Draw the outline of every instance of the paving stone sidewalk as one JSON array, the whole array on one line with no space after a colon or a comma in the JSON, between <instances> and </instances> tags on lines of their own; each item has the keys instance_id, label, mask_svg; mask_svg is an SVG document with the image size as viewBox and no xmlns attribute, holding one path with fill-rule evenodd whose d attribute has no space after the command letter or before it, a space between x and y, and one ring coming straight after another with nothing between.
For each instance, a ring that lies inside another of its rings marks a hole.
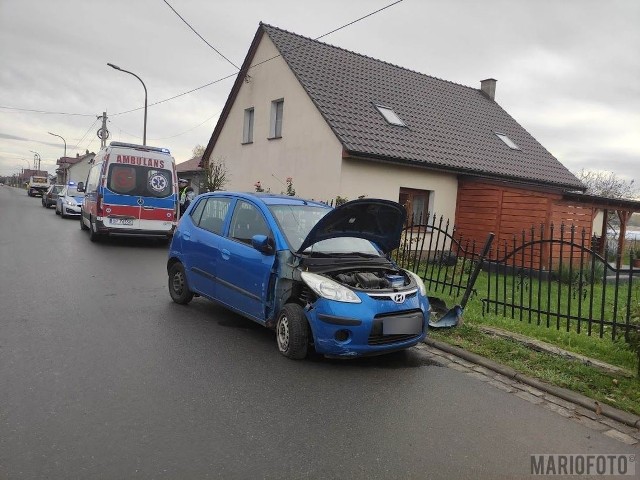
<instances>
[{"instance_id":1,"label":"paving stone sidewalk","mask_svg":"<svg viewBox=\"0 0 640 480\"><path fill-rule=\"evenodd\" d=\"M640 417L613 408L606 405L599 405L595 401L575 392L560 388L523 375L510 368L496 363L488 359L443 343L428 339L416 347L432 361L436 364L457 370L506 392L511 393L522 399L565 417L628 445L640 445Z\"/></svg>"}]
</instances>

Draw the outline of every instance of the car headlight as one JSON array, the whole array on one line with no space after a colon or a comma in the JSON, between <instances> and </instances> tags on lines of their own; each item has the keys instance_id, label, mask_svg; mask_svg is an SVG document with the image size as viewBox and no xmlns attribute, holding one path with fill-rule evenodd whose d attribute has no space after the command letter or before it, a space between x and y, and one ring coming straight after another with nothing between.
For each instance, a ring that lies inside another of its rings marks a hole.
<instances>
[{"instance_id":1,"label":"car headlight","mask_svg":"<svg viewBox=\"0 0 640 480\"><path fill-rule=\"evenodd\" d=\"M74 201L70 200L66 200L67 201L65 203L69 206L74 206L77 204Z\"/></svg>"},{"instance_id":2,"label":"car headlight","mask_svg":"<svg viewBox=\"0 0 640 480\"><path fill-rule=\"evenodd\" d=\"M353 291L338 283L326 277L320 275L307 272L302 272L301 275L303 281L318 295L323 298L340 302L353 303L361 303L360 299Z\"/></svg>"},{"instance_id":3,"label":"car headlight","mask_svg":"<svg viewBox=\"0 0 640 480\"><path fill-rule=\"evenodd\" d=\"M406 273L414 279L418 286L420 293L424 296L426 296L426 288L422 279L416 274L415 273L408 270L405 270Z\"/></svg>"}]
</instances>

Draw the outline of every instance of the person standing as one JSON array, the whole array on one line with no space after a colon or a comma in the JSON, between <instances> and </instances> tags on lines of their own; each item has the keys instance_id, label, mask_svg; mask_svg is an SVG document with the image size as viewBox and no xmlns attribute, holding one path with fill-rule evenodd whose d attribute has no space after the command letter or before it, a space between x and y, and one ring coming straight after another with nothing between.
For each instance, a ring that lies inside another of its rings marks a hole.
<instances>
[{"instance_id":1,"label":"person standing","mask_svg":"<svg viewBox=\"0 0 640 480\"><path fill-rule=\"evenodd\" d=\"M179 193L180 217L184 213L186 197L186 192L188 185L188 180L181 178L180 178L178 183L179 185Z\"/></svg>"}]
</instances>

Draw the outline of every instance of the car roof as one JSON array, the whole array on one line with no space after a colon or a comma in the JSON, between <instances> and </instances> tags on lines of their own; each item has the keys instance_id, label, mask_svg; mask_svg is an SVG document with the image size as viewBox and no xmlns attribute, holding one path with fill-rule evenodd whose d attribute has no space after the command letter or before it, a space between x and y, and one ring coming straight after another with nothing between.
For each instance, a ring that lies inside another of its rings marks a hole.
<instances>
[{"instance_id":1,"label":"car roof","mask_svg":"<svg viewBox=\"0 0 640 480\"><path fill-rule=\"evenodd\" d=\"M243 192L221 191L216 191L205 195L210 196L216 196L235 197L248 200L257 200L267 205L309 205L327 208L331 208L330 206L324 203L286 195L278 194L255 192Z\"/></svg>"}]
</instances>

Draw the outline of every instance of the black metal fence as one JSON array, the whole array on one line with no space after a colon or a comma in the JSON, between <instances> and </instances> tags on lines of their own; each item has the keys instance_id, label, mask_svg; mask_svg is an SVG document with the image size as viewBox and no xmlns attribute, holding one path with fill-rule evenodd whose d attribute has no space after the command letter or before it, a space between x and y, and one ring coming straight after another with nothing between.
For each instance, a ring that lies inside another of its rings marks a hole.
<instances>
[{"instance_id":1,"label":"black metal fence","mask_svg":"<svg viewBox=\"0 0 640 480\"><path fill-rule=\"evenodd\" d=\"M560 329L615 339L632 328L632 315L640 310L640 268L632 268L633 252L615 252L606 244L602 257L593 249L591 240L584 229L579 231L572 225L532 228L506 240L492 242L493 234L489 235L483 246L458 234L453 224L443 218L431 215L423 222L408 225L403 232L401 246L391 255L399 265L417 273L423 278L430 297L447 296L451 298L462 296L462 306L476 290L481 301L483 315L493 314L545 327ZM480 266L484 271L477 282L474 273Z\"/></svg>"},{"instance_id":2,"label":"black metal fence","mask_svg":"<svg viewBox=\"0 0 640 480\"><path fill-rule=\"evenodd\" d=\"M577 231L575 227L562 224L558 227L531 229L507 241L498 242L489 254L487 261L488 273L486 292L483 297L483 314L491 313L548 327L603 337L607 335L614 339L630 330L632 313L637 309L640 301L640 269L632 269L633 253L613 252L606 244L603 257L592 249L591 240L584 229Z\"/></svg>"},{"instance_id":3,"label":"black metal fence","mask_svg":"<svg viewBox=\"0 0 640 480\"><path fill-rule=\"evenodd\" d=\"M428 215L424 222L410 223L404 228L401 239L401 246L391 255L399 265L420 275L424 282L431 300L442 295L452 298L462 297L457 303L464 306L472 294L475 281L493 240L493 234L489 234L483 246L477 245L475 240L465 238L457 234L453 225L442 216Z\"/></svg>"}]
</instances>

